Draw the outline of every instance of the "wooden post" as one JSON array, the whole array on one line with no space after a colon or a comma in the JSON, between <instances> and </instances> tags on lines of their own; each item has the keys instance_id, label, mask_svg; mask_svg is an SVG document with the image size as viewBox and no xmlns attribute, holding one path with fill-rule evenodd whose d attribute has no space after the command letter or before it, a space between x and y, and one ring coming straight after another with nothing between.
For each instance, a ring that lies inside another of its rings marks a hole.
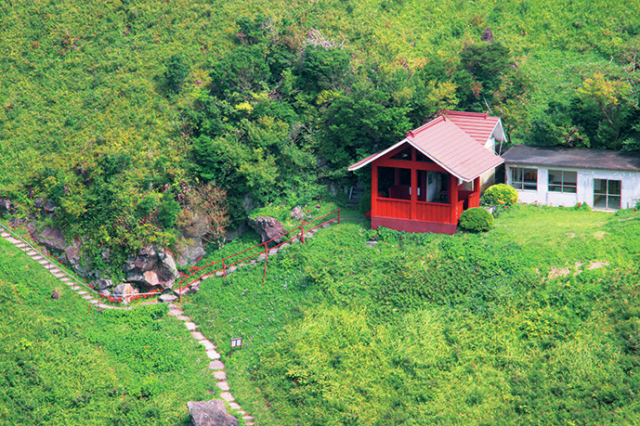
<instances>
[{"instance_id":1,"label":"wooden post","mask_svg":"<svg viewBox=\"0 0 640 426\"><path fill-rule=\"evenodd\" d=\"M182 278L179 284L179 303L181 303L182 289Z\"/></svg>"},{"instance_id":2,"label":"wooden post","mask_svg":"<svg viewBox=\"0 0 640 426\"><path fill-rule=\"evenodd\" d=\"M378 166L372 164L372 176L371 199L371 217L377 216L377 208L378 186Z\"/></svg>"},{"instance_id":3,"label":"wooden post","mask_svg":"<svg viewBox=\"0 0 640 426\"><path fill-rule=\"evenodd\" d=\"M338 209L338 217L337 224L340 224L340 215L341 209Z\"/></svg>"},{"instance_id":4,"label":"wooden post","mask_svg":"<svg viewBox=\"0 0 640 426\"><path fill-rule=\"evenodd\" d=\"M304 226L305 222L303 221L301 226L300 227L302 232L301 233L301 240L304 246L305 245L305 239L304 235L305 231L304 230Z\"/></svg>"},{"instance_id":5,"label":"wooden post","mask_svg":"<svg viewBox=\"0 0 640 426\"><path fill-rule=\"evenodd\" d=\"M223 278L226 278L226 268L224 259L222 260L223 270Z\"/></svg>"}]
</instances>

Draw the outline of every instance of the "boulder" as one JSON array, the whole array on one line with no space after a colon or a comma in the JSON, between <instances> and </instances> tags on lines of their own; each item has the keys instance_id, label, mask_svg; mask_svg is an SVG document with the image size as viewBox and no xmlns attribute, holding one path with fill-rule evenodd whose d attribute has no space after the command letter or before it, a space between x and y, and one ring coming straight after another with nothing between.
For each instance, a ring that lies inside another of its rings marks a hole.
<instances>
[{"instance_id":1,"label":"boulder","mask_svg":"<svg viewBox=\"0 0 640 426\"><path fill-rule=\"evenodd\" d=\"M97 290L101 292L108 289L112 288L114 284L112 280L108 279L100 278L94 282L94 285Z\"/></svg>"},{"instance_id":2,"label":"boulder","mask_svg":"<svg viewBox=\"0 0 640 426\"><path fill-rule=\"evenodd\" d=\"M126 283L118 285L114 288L112 293L114 297L123 299L124 304L128 304L132 299L132 297L139 293L131 284Z\"/></svg>"},{"instance_id":3,"label":"boulder","mask_svg":"<svg viewBox=\"0 0 640 426\"><path fill-rule=\"evenodd\" d=\"M491 30L488 28L486 28L483 33L481 37L481 41L492 43L494 40L493 34Z\"/></svg>"},{"instance_id":4,"label":"boulder","mask_svg":"<svg viewBox=\"0 0 640 426\"><path fill-rule=\"evenodd\" d=\"M11 203L9 199L4 197L0 197L0 213L9 211L11 207Z\"/></svg>"},{"instance_id":5,"label":"boulder","mask_svg":"<svg viewBox=\"0 0 640 426\"><path fill-rule=\"evenodd\" d=\"M67 243L63 231L59 227L47 225L42 231L38 231L38 230L34 228L31 234L34 240L38 243L44 246L48 249L51 249L61 251L65 251L67 247Z\"/></svg>"},{"instance_id":6,"label":"boulder","mask_svg":"<svg viewBox=\"0 0 640 426\"><path fill-rule=\"evenodd\" d=\"M205 251L201 240L193 243L189 244L190 240L181 239L178 243L177 254L177 264L182 267L195 265L199 259L206 255L206 251Z\"/></svg>"},{"instance_id":7,"label":"boulder","mask_svg":"<svg viewBox=\"0 0 640 426\"><path fill-rule=\"evenodd\" d=\"M278 244L281 240L281 236L286 232L284 228L280 222L276 219L272 217L266 217L260 216L254 220L249 220L249 224L262 238L262 243L274 239Z\"/></svg>"},{"instance_id":8,"label":"boulder","mask_svg":"<svg viewBox=\"0 0 640 426\"><path fill-rule=\"evenodd\" d=\"M237 426L239 423L238 419L228 414L223 401L221 400L212 400L210 401L189 401L187 405L191 418L190 426Z\"/></svg>"},{"instance_id":9,"label":"boulder","mask_svg":"<svg viewBox=\"0 0 640 426\"><path fill-rule=\"evenodd\" d=\"M291 212L291 218L296 220L301 221L305 220L308 216L303 211L301 206L296 206Z\"/></svg>"},{"instance_id":10,"label":"boulder","mask_svg":"<svg viewBox=\"0 0 640 426\"><path fill-rule=\"evenodd\" d=\"M149 245L142 248L136 257L130 258L123 267L123 271L127 274L126 281L130 282L134 282L147 287L159 287L163 290L167 289L171 289L176 280L179 275L176 266L175 262L171 254L162 249L156 250L153 246Z\"/></svg>"}]
</instances>

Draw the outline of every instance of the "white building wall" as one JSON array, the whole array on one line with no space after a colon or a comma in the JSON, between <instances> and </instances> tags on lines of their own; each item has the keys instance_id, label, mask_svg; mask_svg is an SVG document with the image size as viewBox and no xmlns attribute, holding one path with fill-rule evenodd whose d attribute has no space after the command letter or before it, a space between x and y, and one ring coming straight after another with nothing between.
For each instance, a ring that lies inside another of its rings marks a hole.
<instances>
[{"instance_id":1,"label":"white building wall","mask_svg":"<svg viewBox=\"0 0 640 426\"><path fill-rule=\"evenodd\" d=\"M594 200L594 179L621 180L621 208L633 208L640 199L640 172L596 170L591 170L571 168L551 168L555 170L577 171L577 194L553 192L548 191L548 168L540 166L528 166L524 168L534 168L538 170L538 181L537 190L517 190L519 195L519 201L525 203L535 203L553 206L562 206L571 207L580 202L593 206ZM506 166L507 184L512 185L512 168L517 166Z\"/></svg>"}]
</instances>

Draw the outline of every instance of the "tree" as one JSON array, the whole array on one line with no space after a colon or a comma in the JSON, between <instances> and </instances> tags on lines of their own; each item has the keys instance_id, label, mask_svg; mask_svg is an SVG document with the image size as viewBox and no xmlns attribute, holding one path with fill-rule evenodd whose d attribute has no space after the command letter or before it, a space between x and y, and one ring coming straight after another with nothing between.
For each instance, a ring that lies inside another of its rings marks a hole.
<instances>
[{"instance_id":1,"label":"tree","mask_svg":"<svg viewBox=\"0 0 640 426\"><path fill-rule=\"evenodd\" d=\"M173 54L169 59L166 66L167 68L164 74L164 76L167 86L176 93L179 93L182 87L184 81L188 75L189 71L189 67L184 62L182 55Z\"/></svg>"}]
</instances>

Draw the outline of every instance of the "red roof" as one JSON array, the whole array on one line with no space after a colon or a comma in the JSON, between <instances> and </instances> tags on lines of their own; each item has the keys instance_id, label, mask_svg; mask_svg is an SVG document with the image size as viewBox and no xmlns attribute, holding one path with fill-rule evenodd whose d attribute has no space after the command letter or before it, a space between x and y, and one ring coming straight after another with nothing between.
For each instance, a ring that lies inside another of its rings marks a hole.
<instances>
[{"instance_id":1,"label":"red roof","mask_svg":"<svg viewBox=\"0 0 640 426\"><path fill-rule=\"evenodd\" d=\"M352 171L356 170L383 156L400 145L408 143L455 176L465 181L470 181L504 162L502 158L483 146L500 123L500 119L483 114L455 112L447 111L433 120L418 128L408 132L406 138L389 148L366 158L352 165L348 169Z\"/></svg>"},{"instance_id":2,"label":"red roof","mask_svg":"<svg viewBox=\"0 0 640 426\"><path fill-rule=\"evenodd\" d=\"M444 115L459 127L483 145L491 138L495 128L499 126L499 132L495 136L497 140L504 141L506 140L503 132L500 118L490 116L485 113L479 113L452 111L443 111L440 113Z\"/></svg>"}]
</instances>

